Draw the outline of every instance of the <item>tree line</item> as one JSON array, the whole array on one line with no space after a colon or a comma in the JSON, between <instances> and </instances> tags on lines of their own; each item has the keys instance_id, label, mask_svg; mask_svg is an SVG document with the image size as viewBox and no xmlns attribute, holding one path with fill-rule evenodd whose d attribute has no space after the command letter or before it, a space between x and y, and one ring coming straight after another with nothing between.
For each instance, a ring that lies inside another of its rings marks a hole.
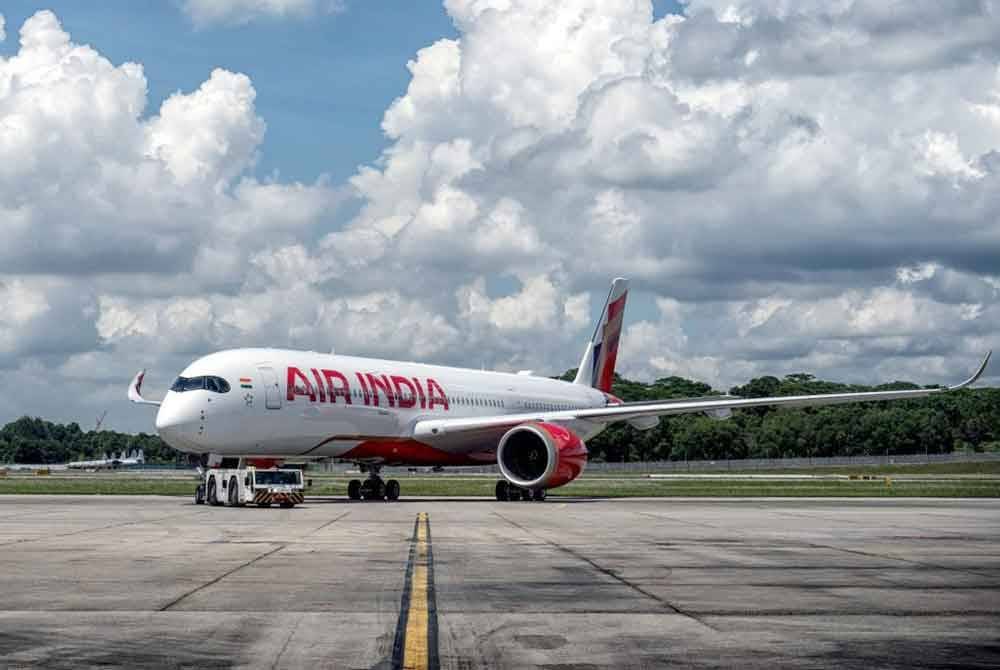
<instances>
[{"instance_id":1,"label":"tree line","mask_svg":"<svg viewBox=\"0 0 1000 670\"><path fill-rule=\"evenodd\" d=\"M136 435L106 430L95 430L84 432L77 423L61 424L24 416L0 428L0 463L56 464L77 460L91 460L103 458L105 454L117 454L142 449L147 463L160 463L187 462L187 456L166 445L158 436L141 433Z\"/></svg>"},{"instance_id":2,"label":"tree line","mask_svg":"<svg viewBox=\"0 0 1000 670\"><path fill-rule=\"evenodd\" d=\"M608 461L709 460L757 458L819 457L924 453L937 454L958 451L1000 451L1000 388L965 389L921 399L795 409L762 407L735 411L730 419L721 420L698 414L664 417L655 428L641 432L625 423L615 424L587 443L591 459ZM896 382L875 386L850 385L816 379L812 374L798 373L779 378L767 375L728 389L731 396L762 397L922 388L912 383ZM707 384L675 376L659 379L649 384L624 379L616 374L611 393L626 402L721 395ZM576 376L573 369L560 378L570 380Z\"/></svg>"},{"instance_id":3,"label":"tree line","mask_svg":"<svg viewBox=\"0 0 1000 670\"><path fill-rule=\"evenodd\" d=\"M587 443L592 460L615 461L691 460L872 455L915 453L947 453L955 451L1000 451L1000 388L960 390L923 399L796 409L756 408L736 411L730 419L718 420L701 414L666 417L652 430L639 431L627 424L615 424ZM84 432L77 423L57 424L38 418L22 417L0 428L0 463L53 463L100 458L105 454L143 449L147 463L186 463L188 456L169 447L153 434L134 435L105 430ZM779 378L771 376L760 377L728 390L731 395L755 397L920 388L912 383L898 382L872 387L823 381L802 372ZM626 402L719 395L710 385L675 376L659 379L649 384L628 380L615 375L612 393ZM570 370L560 378L571 380L577 371Z\"/></svg>"}]
</instances>

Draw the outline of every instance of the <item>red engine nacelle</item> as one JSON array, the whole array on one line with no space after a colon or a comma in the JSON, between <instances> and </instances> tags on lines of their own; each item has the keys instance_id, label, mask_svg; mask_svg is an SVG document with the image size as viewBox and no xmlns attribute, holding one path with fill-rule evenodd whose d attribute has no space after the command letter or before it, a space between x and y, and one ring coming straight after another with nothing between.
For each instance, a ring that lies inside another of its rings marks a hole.
<instances>
[{"instance_id":1,"label":"red engine nacelle","mask_svg":"<svg viewBox=\"0 0 1000 670\"><path fill-rule=\"evenodd\" d=\"M548 489L565 485L579 476L585 468L589 452L580 437L564 427L548 423L537 422L519 425L507 432L500 440L497 452L498 465L504 477L514 485L529 489Z\"/></svg>"}]
</instances>

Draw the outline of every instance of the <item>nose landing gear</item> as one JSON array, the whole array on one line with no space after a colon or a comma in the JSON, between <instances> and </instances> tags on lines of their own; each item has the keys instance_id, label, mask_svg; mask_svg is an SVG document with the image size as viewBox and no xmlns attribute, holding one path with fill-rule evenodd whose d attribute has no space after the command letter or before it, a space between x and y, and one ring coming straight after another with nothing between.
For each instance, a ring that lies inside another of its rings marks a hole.
<instances>
[{"instance_id":1,"label":"nose landing gear","mask_svg":"<svg viewBox=\"0 0 1000 670\"><path fill-rule=\"evenodd\" d=\"M369 477L363 481L356 479L351 480L348 485L348 497L352 500L358 500L373 501L378 500L393 501L398 500L400 493L400 483L394 479L386 481L379 476L381 466L368 466Z\"/></svg>"},{"instance_id":2,"label":"nose landing gear","mask_svg":"<svg viewBox=\"0 0 1000 670\"><path fill-rule=\"evenodd\" d=\"M546 491L542 489L533 490L516 486L505 480L501 480L497 482L495 489L495 496L498 501L533 501L540 502L545 500L546 496Z\"/></svg>"}]
</instances>

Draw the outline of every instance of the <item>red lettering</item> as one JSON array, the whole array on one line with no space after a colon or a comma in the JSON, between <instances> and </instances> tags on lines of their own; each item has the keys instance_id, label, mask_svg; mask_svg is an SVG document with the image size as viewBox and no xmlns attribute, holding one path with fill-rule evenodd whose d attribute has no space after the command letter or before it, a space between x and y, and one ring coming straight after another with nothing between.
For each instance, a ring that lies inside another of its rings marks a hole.
<instances>
[{"instance_id":1,"label":"red lettering","mask_svg":"<svg viewBox=\"0 0 1000 670\"><path fill-rule=\"evenodd\" d=\"M368 387L364 379L363 375L359 372L354 374L356 374L363 391L364 400L364 404L367 405L371 404L370 396ZM376 405L377 403L377 397L376 399Z\"/></svg>"},{"instance_id":2,"label":"red lettering","mask_svg":"<svg viewBox=\"0 0 1000 670\"><path fill-rule=\"evenodd\" d=\"M413 377L412 380L416 388L420 401L420 407L424 410L427 406L426 401L426 397L423 390L417 377Z\"/></svg>"},{"instance_id":3,"label":"red lettering","mask_svg":"<svg viewBox=\"0 0 1000 670\"><path fill-rule=\"evenodd\" d=\"M316 394L312 384L303 372L295 367L288 367L287 372L287 400L292 403L298 395L308 396L312 402L316 402ZM302 383L301 387L298 383L299 379Z\"/></svg>"},{"instance_id":4,"label":"red lettering","mask_svg":"<svg viewBox=\"0 0 1000 670\"><path fill-rule=\"evenodd\" d=\"M329 394L330 402L335 404L337 395L343 396L346 404L352 404L349 382L343 374L337 371L324 369L322 373L325 379ZM334 380L337 380L340 384L335 386Z\"/></svg>"},{"instance_id":5,"label":"red lettering","mask_svg":"<svg viewBox=\"0 0 1000 670\"><path fill-rule=\"evenodd\" d=\"M445 411L449 411L449 401L442 388L434 379L428 378L426 383L427 385L427 393L429 398L428 403L428 408L433 410L436 403L437 404L442 404ZM436 390L437 395L434 394Z\"/></svg>"},{"instance_id":6,"label":"red lettering","mask_svg":"<svg viewBox=\"0 0 1000 670\"><path fill-rule=\"evenodd\" d=\"M384 374L378 377L371 373L367 373L366 377L371 388L374 399L374 405L379 407L379 390L384 393L390 407L394 407L395 403L391 385L388 379Z\"/></svg>"},{"instance_id":7,"label":"red lettering","mask_svg":"<svg viewBox=\"0 0 1000 670\"><path fill-rule=\"evenodd\" d=\"M396 375L392 375L391 379L395 389L399 408L412 408L416 406L417 402L417 398L415 388L408 378ZM402 389L405 385L408 393L404 394Z\"/></svg>"},{"instance_id":8,"label":"red lettering","mask_svg":"<svg viewBox=\"0 0 1000 670\"><path fill-rule=\"evenodd\" d=\"M326 395L323 381L317 369L310 369L316 382L316 387L318 390L319 402L326 402Z\"/></svg>"}]
</instances>

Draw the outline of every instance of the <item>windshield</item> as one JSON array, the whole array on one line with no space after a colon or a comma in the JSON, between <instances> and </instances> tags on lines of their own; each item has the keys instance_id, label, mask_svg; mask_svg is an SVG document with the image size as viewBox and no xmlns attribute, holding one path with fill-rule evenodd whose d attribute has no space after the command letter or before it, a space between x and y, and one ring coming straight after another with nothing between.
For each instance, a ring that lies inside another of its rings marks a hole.
<instances>
[{"instance_id":1,"label":"windshield","mask_svg":"<svg viewBox=\"0 0 1000 670\"><path fill-rule=\"evenodd\" d=\"M261 471L259 470L255 472L255 485L296 485L300 483L301 477L301 472L297 470L273 471Z\"/></svg>"},{"instance_id":2,"label":"windshield","mask_svg":"<svg viewBox=\"0 0 1000 670\"><path fill-rule=\"evenodd\" d=\"M206 390L217 393L226 393L230 391L230 386L228 382L220 377L210 376L199 376L190 378L178 377L172 386L170 390L176 392L184 392L198 390Z\"/></svg>"}]
</instances>

